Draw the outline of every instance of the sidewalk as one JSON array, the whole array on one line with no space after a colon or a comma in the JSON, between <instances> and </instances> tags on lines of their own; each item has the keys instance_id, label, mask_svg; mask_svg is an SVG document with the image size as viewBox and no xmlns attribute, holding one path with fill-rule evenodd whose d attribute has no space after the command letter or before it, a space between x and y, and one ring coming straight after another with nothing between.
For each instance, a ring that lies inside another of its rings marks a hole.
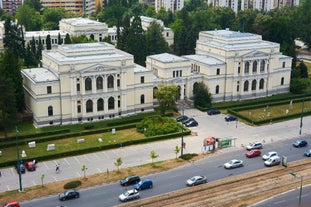
<instances>
[{"instance_id":1,"label":"sidewalk","mask_svg":"<svg viewBox=\"0 0 311 207\"><path fill-rule=\"evenodd\" d=\"M153 161L158 161L170 159L174 159L176 156L174 152L175 146L181 146L181 138L163 141L131 146L125 146L121 148L93 153L72 157L68 157L56 160L40 162L38 164L37 170L33 172L27 172L22 175L22 184L23 188L37 185L41 185L41 175L44 174L44 183L49 183L74 178L83 177L83 173L81 169L84 164L88 168L85 175L90 175L115 170L117 169L114 163L117 157L121 157L123 161L121 168L140 165L151 162L150 151L154 150L160 156ZM257 127L249 126L242 123L224 123L224 115L219 115L211 117L202 112L192 109L187 109L183 112L199 121L200 126L192 128L197 135L183 137L186 144L186 148L183 153L202 153L203 139L208 136L220 138L231 137L237 137L235 147L219 150L219 154L231 150L240 149L242 145L244 146L253 141L261 141L267 144L273 142L283 139L287 139L295 137L299 137L299 129L300 119L293 120L284 122ZM2 175L0 178L0 192L19 189L19 179L18 175L13 167L1 169ZM311 117L303 117L303 134L311 134L311 129L306 127L311 125ZM58 162L60 165L60 173L55 173L55 167Z\"/></svg>"}]
</instances>

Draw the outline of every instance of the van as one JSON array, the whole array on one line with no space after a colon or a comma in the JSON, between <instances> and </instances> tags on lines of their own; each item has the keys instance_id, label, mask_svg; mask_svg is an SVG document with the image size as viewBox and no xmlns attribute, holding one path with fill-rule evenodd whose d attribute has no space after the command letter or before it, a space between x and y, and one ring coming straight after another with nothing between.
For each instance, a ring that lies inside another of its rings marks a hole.
<instances>
[{"instance_id":1,"label":"van","mask_svg":"<svg viewBox=\"0 0 311 207\"><path fill-rule=\"evenodd\" d=\"M279 165L281 162L281 160L279 156L275 156L271 157L263 163L267 166L272 166Z\"/></svg>"},{"instance_id":2,"label":"van","mask_svg":"<svg viewBox=\"0 0 311 207\"><path fill-rule=\"evenodd\" d=\"M153 183L152 180L148 179L143 179L133 187L135 188L135 189L139 191L140 190L149 189L153 187Z\"/></svg>"}]
</instances>

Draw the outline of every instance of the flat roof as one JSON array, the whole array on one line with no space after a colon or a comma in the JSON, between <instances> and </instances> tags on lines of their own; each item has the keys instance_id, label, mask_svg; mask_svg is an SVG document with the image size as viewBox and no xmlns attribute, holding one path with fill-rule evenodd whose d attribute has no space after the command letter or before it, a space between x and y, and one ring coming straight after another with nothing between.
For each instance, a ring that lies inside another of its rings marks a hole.
<instances>
[{"instance_id":1,"label":"flat roof","mask_svg":"<svg viewBox=\"0 0 311 207\"><path fill-rule=\"evenodd\" d=\"M65 19L61 19L61 22L67 23L68 24L77 26L92 25L106 25L106 23L101 22L93 20L91 20L87 18L77 17L79 18L71 18Z\"/></svg>"},{"instance_id":2,"label":"flat roof","mask_svg":"<svg viewBox=\"0 0 311 207\"><path fill-rule=\"evenodd\" d=\"M151 58L162 62L168 63L169 62L179 62L186 61L186 59L182 57L177 56L172 54L167 53L164 53L160 54L148 56Z\"/></svg>"},{"instance_id":3,"label":"flat roof","mask_svg":"<svg viewBox=\"0 0 311 207\"><path fill-rule=\"evenodd\" d=\"M205 64L210 65L216 65L225 64L225 62L213 57L206 55L184 55L186 56L182 56L182 57L195 61Z\"/></svg>"},{"instance_id":4,"label":"flat roof","mask_svg":"<svg viewBox=\"0 0 311 207\"><path fill-rule=\"evenodd\" d=\"M49 70L44 68L31 68L29 69L23 69L22 71L24 74L26 76L31 80L36 83L52 81L57 81L59 80L57 76Z\"/></svg>"}]
</instances>

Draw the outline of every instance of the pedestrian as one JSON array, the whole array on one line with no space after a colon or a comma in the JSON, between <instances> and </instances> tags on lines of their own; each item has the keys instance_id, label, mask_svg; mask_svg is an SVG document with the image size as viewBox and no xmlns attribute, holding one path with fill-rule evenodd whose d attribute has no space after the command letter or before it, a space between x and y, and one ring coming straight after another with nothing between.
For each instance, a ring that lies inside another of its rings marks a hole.
<instances>
[{"instance_id":1,"label":"pedestrian","mask_svg":"<svg viewBox=\"0 0 311 207\"><path fill-rule=\"evenodd\" d=\"M58 163L56 165L56 173L59 173L60 169L59 167L60 167Z\"/></svg>"},{"instance_id":2,"label":"pedestrian","mask_svg":"<svg viewBox=\"0 0 311 207\"><path fill-rule=\"evenodd\" d=\"M183 142L183 148L186 149L186 144L187 143Z\"/></svg>"}]
</instances>

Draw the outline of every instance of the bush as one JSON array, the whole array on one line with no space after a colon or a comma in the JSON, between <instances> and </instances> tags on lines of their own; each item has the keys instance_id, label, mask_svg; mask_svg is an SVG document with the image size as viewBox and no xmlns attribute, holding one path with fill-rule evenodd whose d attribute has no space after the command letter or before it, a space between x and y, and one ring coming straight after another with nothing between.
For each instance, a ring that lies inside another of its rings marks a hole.
<instances>
[{"instance_id":1,"label":"bush","mask_svg":"<svg viewBox=\"0 0 311 207\"><path fill-rule=\"evenodd\" d=\"M64 189L71 189L76 188L82 184L81 181L77 180L76 181L72 181L67 183L64 185Z\"/></svg>"},{"instance_id":2,"label":"bush","mask_svg":"<svg viewBox=\"0 0 311 207\"><path fill-rule=\"evenodd\" d=\"M190 154L188 153L189 154L184 154L181 156L179 157L184 160L189 160L196 156L198 156L198 154L194 153Z\"/></svg>"}]
</instances>

